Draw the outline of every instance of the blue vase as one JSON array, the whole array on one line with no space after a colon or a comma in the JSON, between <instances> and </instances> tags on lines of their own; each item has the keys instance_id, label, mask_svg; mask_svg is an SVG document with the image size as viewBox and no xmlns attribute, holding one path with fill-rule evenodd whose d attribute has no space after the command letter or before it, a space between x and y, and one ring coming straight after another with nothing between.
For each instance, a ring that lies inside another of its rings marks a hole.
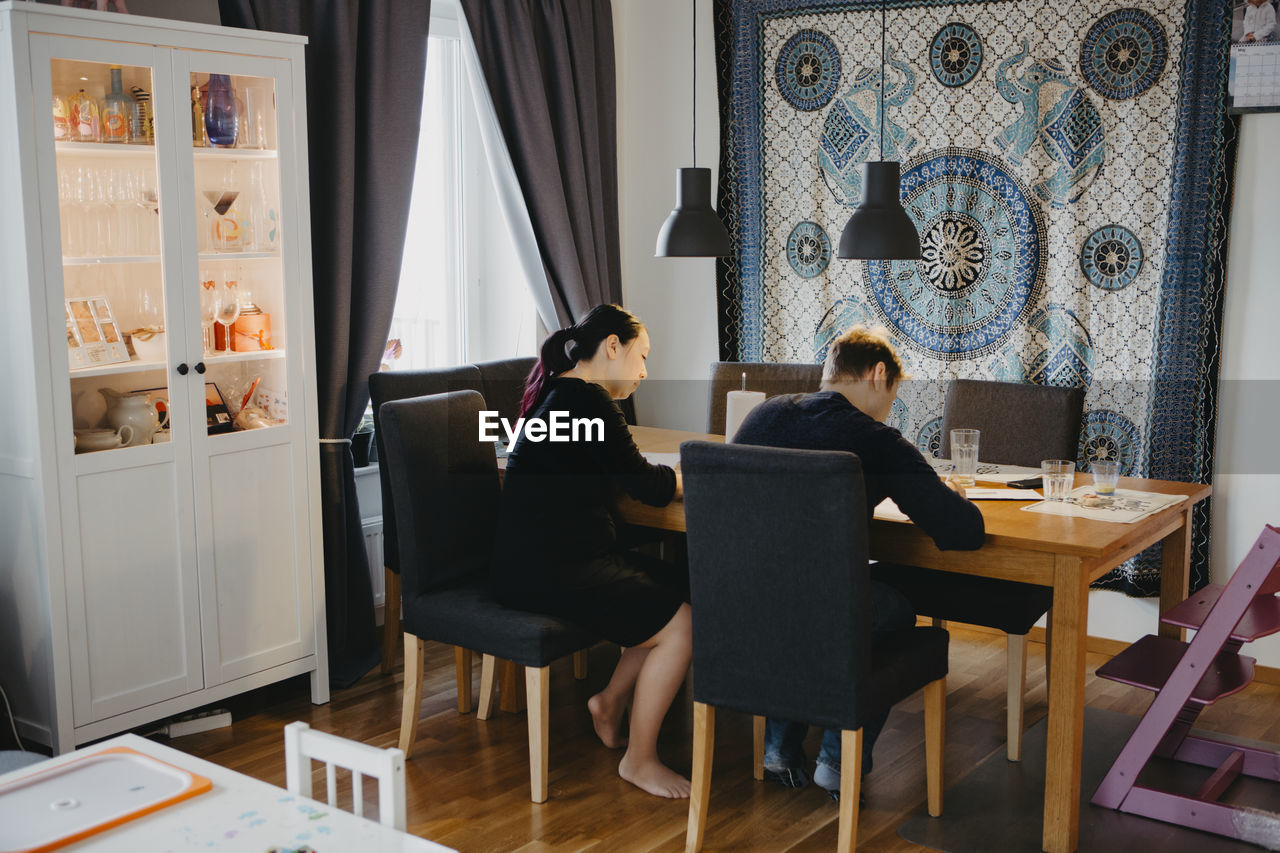
<instances>
[{"instance_id":1,"label":"blue vase","mask_svg":"<svg viewBox=\"0 0 1280 853\"><path fill-rule=\"evenodd\" d=\"M220 147L230 147L235 144L238 130L239 114L229 75L210 74L204 112L204 118L208 137L211 144Z\"/></svg>"}]
</instances>

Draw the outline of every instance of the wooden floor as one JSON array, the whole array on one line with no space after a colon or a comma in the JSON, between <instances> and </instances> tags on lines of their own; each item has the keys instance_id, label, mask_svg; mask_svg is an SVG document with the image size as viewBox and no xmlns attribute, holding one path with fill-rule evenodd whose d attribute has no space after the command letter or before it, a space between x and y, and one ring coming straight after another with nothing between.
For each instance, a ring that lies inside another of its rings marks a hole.
<instances>
[{"instance_id":1,"label":"wooden floor","mask_svg":"<svg viewBox=\"0 0 1280 853\"><path fill-rule=\"evenodd\" d=\"M604 644L591 650L589 679L575 682L568 658L552 667L549 801L539 806L530 803L525 715L499 712L488 722L457 714L452 649L429 643L419 739L407 765L408 830L462 851L683 851L688 801L665 801L645 794L616 777L618 752L607 750L594 737L584 702L606 682L618 652ZM351 688L335 691L328 706L311 706L305 677L231 700L233 727L170 741L175 747L277 785L285 785L282 726L298 718L315 728L380 746L397 744L403 675L380 676L376 670ZM706 842L707 851L826 851L836 846L837 806L819 789L787 790L751 779L750 719L720 711ZM952 627L945 774L949 785L996 751L1004 751L1004 638ZM859 822L859 849L884 853L923 850L898 838L896 827L924 801L923 702L919 693L895 709L875 751L875 767L864 788L868 797ZM1258 684L1210 709L1200 718L1200 727L1258 740L1280 743L1280 687ZM1088 705L1138 715L1146 708L1150 693L1093 677L1104 657L1088 656ZM692 701L682 690L664 727L660 749L667 763L687 774L690 764ZM1028 725L1047 713L1042 645L1032 644L1029 659ZM370 792L367 813L376 812L376 795ZM816 733L811 732L808 753L816 751Z\"/></svg>"}]
</instances>

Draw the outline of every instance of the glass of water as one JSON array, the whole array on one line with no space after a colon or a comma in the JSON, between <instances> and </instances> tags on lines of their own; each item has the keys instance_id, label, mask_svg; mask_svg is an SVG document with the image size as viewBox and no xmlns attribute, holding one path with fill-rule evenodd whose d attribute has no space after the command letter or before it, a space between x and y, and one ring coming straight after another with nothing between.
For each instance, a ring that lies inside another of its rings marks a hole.
<instances>
[{"instance_id":1,"label":"glass of water","mask_svg":"<svg viewBox=\"0 0 1280 853\"><path fill-rule=\"evenodd\" d=\"M1075 462L1067 460L1043 460L1041 464L1044 499L1052 501L1065 501L1072 490L1074 480Z\"/></svg>"},{"instance_id":2,"label":"glass of water","mask_svg":"<svg viewBox=\"0 0 1280 853\"><path fill-rule=\"evenodd\" d=\"M976 429L952 429L950 433L950 453L954 468L953 479L962 486L969 487L974 486L978 457L980 431Z\"/></svg>"}]
</instances>

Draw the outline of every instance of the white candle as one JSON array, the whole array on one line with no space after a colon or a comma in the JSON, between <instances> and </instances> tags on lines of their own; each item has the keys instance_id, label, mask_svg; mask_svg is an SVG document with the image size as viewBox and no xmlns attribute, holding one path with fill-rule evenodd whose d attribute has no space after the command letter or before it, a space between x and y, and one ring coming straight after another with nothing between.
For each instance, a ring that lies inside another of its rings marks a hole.
<instances>
[{"instance_id":1,"label":"white candle","mask_svg":"<svg viewBox=\"0 0 1280 853\"><path fill-rule=\"evenodd\" d=\"M739 390L734 390L727 393L726 408L726 439L731 442L749 412L765 400L766 396L763 392Z\"/></svg>"}]
</instances>

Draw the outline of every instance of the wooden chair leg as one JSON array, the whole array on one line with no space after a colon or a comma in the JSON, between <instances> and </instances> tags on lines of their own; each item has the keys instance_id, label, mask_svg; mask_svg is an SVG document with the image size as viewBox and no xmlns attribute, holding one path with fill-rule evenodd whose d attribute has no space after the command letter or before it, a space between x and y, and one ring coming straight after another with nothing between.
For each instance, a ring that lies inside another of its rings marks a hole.
<instances>
[{"instance_id":1,"label":"wooden chair leg","mask_svg":"<svg viewBox=\"0 0 1280 853\"><path fill-rule=\"evenodd\" d=\"M753 778L757 781L764 781L764 769L763 765L764 755L764 742L766 718L762 716L753 716Z\"/></svg>"},{"instance_id":2,"label":"wooden chair leg","mask_svg":"<svg viewBox=\"0 0 1280 853\"><path fill-rule=\"evenodd\" d=\"M1007 634L1007 756L1009 761L1020 761L1021 756L1024 721L1024 705L1027 651L1027 636Z\"/></svg>"},{"instance_id":3,"label":"wooden chair leg","mask_svg":"<svg viewBox=\"0 0 1280 853\"><path fill-rule=\"evenodd\" d=\"M422 694L424 663L424 641L406 631L404 635L404 675L402 716L399 740L399 747L407 759L411 756L412 748L416 739Z\"/></svg>"},{"instance_id":4,"label":"wooden chair leg","mask_svg":"<svg viewBox=\"0 0 1280 853\"><path fill-rule=\"evenodd\" d=\"M496 660L493 655L482 654L481 679L479 701L477 716L478 720L487 720L491 717L497 685L497 671Z\"/></svg>"},{"instance_id":5,"label":"wooden chair leg","mask_svg":"<svg viewBox=\"0 0 1280 853\"><path fill-rule=\"evenodd\" d=\"M549 667L526 667L525 671L529 741L531 796L533 803L544 803L547 798L549 741Z\"/></svg>"},{"instance_id":6,"label":"wooden chair leg","mask_svg":"<svg viewBox=\"0 0 1280 853\"><path fill-rule=\"evenodd\" d=\"M943 801L943 781L946 715L946 679L943 677L926 685L924 689L925 711L925 741L928 812L931 816L938 817L942 815Z\"/></svg>"},{"instance_id":7,"label":"wooden chair leg","mask_svg":"<svg viewBox=\"0 0 1280 853\"><path fill-rule=\"evenodd\" d=\"M574 678L577 680L585 680L588 676L588 649L583 649L573 653Z\"/></svg>"},{"instance_id":8,"label":"wooden chair leg","mask_svg":"<svg viewBox=\"0 0 1280 853\"><path fill-rule=\"evenodd\" d=\"M685 853L697 853L702 849L707 817L713 754L714 750L715 707L695 701L693 705L694 721L691 785Z\"/></svg>"},{"instance_id":9,"label":"wooden chair leg","mask_svg":"<svg viewBox=\"0 0 1280 853\"><path fill-rule=\"evenodd\" d=\"M863 737L862 728L855 730L842 730L841 753L841 775L837 850L841 853L851 853L856 849L857 827L859 809Z\"/></svg>"},{"instance_id":10,"label":"wooden chair leg","mask_svg":"<svg viewBox=\"0 0 1280 853\"><path fill-rule=\"evenodd\" d=\"M499 660L499 708L504 711L518 713L525 710L525 680L520 677L520 667L512 662L504 660Z\"/></svg>"},{"instance_id":11,"label":"wooden chair leg","mask_svg":"<svg viewBox=\"0 0 1280 853\"><path fill-rule=\"evenodd\" d=\"M469 714L472 709L472 651L461 647L455 647L455 662L457 693L457 705L459 714Z\"/></svg>"},{"instance_id":12,"label":"wooden chair leg","mask_svg":"<svg viewBox=\"0 0 1280 853\"><path fill-rule=\"evenodd\" d=\"M392 673L396 645L400 642L401 628L400 608L401 600L400 575L389 568L384 567L384 618L381 665L380 670L382 674Z\"/></svg>"}]
</instances>

